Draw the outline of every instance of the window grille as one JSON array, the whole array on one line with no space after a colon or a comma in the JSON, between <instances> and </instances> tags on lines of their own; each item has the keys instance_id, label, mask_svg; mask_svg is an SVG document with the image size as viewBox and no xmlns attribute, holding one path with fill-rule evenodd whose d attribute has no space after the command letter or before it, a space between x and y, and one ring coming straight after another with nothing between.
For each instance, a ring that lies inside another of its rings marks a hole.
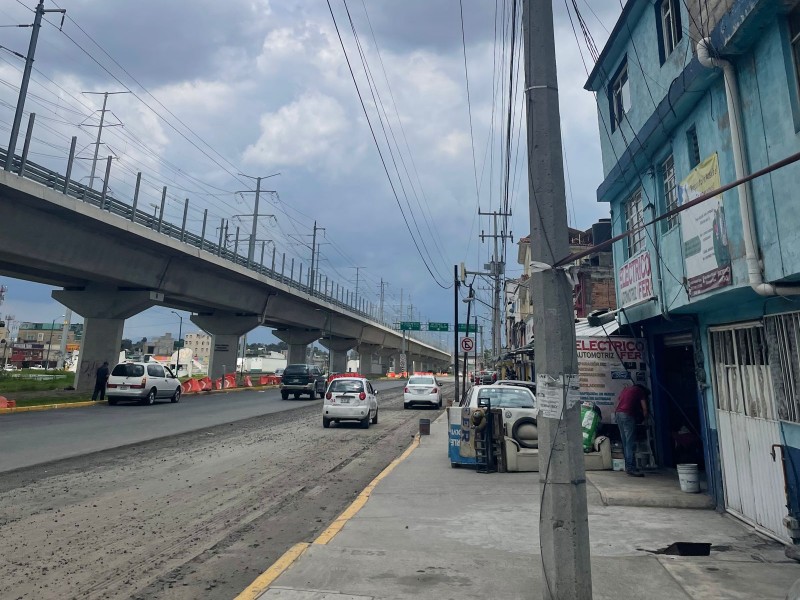
<instances>
[{"instance_id":1,"label":"window grille","mask_svg":"<svg viewBox=\"0 0 800 600\"><path fill-rule=\"evenodd\" d=\"M800 312L790 313L765 317L765 325L770 352L772 371L772 379L778 406L778 415L780 419L793 422L800 422L800 373Z\"/></svg>"},{"instance_id":2,"label":"window grille","mask_svg":"<svg viewBox=\"0 0 800 600\"><path fill-rule=\"evenodd\" d=\"M627 239L627 246L626 253L628 258L632 257L641 251L645 249L645 233L644 228L634 232L633 230L643 225L643 210L641 189L638 189L629 199L624 206L625 216L626 230L631 232Z\"/></svg>"},{"instance_id":3,"label":"window grille","mask_svg":"<svg viewBox=\"0 0 800 600\"><path fill-rule=\"evenodd\" d=\"M662 165L662 176L665 213L678 207L678 198L674 166L674 160L671 154ZM668 217L665 221L665 228L667 231L679 223L679 214Z\"/></svg>"}]
</instances>

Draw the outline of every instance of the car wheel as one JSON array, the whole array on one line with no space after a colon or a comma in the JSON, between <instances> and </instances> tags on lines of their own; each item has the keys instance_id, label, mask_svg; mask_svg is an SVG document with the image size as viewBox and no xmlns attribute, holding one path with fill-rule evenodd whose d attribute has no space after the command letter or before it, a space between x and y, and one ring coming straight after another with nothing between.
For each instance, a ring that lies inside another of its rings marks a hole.
<instances>
[{"instance_id":1,"label":"car wheel","mask_svg":"<svg viewBox=\"0 0 800 600\"><path fill-rule=\"evenodd\" d=\"M281 396L283 400L287 400L289 396L288 392L281 391Z\"/></svg>"},{"instance_id":2,"label":"car wheel","mask_svg":"<svg viewBox=\"0 0 800 600\"><path fill-rule=\"evenodd\" d=\"M329 428L330 426L331 421L329 418L323 417L323 427L325 428Z\"/></svg>"},{"instance_id":3,"label":"car wheel","mask_svg":"<svg viewBox=\"0 0 800 600\"><path fill-rule=\"evenodd\" d=\"M180 402L181 396L181 389L182 388L178 387L172 397L171 400L172 403L176 403Z\"/></svg>"},{"instance_id":4,"label":"car wheel","mask_svg":"<svg viewBox=\"0 0 800 600\"><path fill-rule=\"evenodd\" d=\"M324 389L318 392L318 397L319 399L323 399L325 395Z\"/></svg>"},{"instance_id":5,"label":"car wheel","mask_svg":"<svg viewBox=\"0 0 800 600\"><path fill-rule=\"evenodd\" d=\"M155 403L156 393L156 389L154 388L149 391L149 392L147 396L143 399L142 404L148 405L152 405Z\"/></svg>"},{"instance_id":6,"label":"car wheel","mask_svg":"<svg viewBox=\"0 0 800 600\"><path fill-rule=\"evenodd\" d=\"M408 409L410 408L410 404L406 403L404 403L404 409Z\"/></svg>"},{"instance_id":7,"label":"car wheel","mask_svg":"<svg viewBox=\"0 0 800 600\"><path fill-rule=\"evenodd\" d=\"M361 428L366 429L368 429L370 425L370 418L369 413L360 423Z\"/></svg>"},{"instance_id":8,"label":"car wheel","mask_svg":"<svg viewBox=\"0 0 800 600\"><path fill-rule=\"evenodd\" d=\"M440 397L438 404L438 408L441 409L443 404L442 405L442 400Z\"/></svg>"},{"instance_id":9,"label":"car wheel","mask_svg":"<svg viewBox=\"0 0 800 600\"><path fill-rule=\"evenodd\" d=\"M371 423L374 424L378 424L378 408L376 407L375 413L373 418L372 419Z\"/></svg>"},{"instance_id":10,"label":"car wheel","mask_svg":"<svg viewBox=\"0 0 800 600\"><path fill-rule=\"evenodd\" d=\"M110 398L109 396L108 400L108 404L111 405L117 405L118 400L115 398Z\"/></svg>"}]
</instances>

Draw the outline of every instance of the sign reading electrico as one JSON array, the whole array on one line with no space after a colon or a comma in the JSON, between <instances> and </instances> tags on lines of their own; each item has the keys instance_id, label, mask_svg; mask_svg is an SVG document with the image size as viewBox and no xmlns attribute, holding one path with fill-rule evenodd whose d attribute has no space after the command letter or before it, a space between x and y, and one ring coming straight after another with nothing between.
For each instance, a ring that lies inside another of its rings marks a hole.
<instances>
[{"instance_id":1,"label":"sign reading electrico","mask_svg":"<svg viewBox=\"0 0 800 600\"><path fill-rule=\"evenodd\" d=\"M607 337L577 338L576 343L578 362L578 373L580 386L579 397L581 402L593 402L601 409L603 423L613 423L618 394L626 387L635 383L649 387L649 373L645 340L635 338L611 336Z\"/></svg>"},{"instance_id":2,"label":"sign reading electrico","mask_svg":"<svg viewBox=\"0 0 800 600\"><path fill-rule=\"evenodd\" d=\"M428 322L428 331L432 331L447 332L449 331L449 323L432 322Z\"/></svg>"},{"instance_id":3,"label":"sign reading electrico","mask_svg":"<svg viewBox=\"0 0 800 600\"><path fill-rule=\"evenodd\" d=\"M649 298L653 296L652 274L650 256L648 251L643 251L630 259L620 267L618 275L619 289L619 296L618 305L624 307Z\"/></svg>"},{"instance_id":4,"label":"sign reading electrico","mask_svg":"<svg viewBox=\"0 0 800 600\"><path fill-rule=\"evenodd\" d=\"M400 330L407 331L421 331L421 322L400 322Z\"/></svg>"},{"instance_id":5,"label":"sign reading electrico","mask_svg":"<svg viewBox=\"0 0 800 600\"><path fill-rule=\"evenodd\" d=\"M685 264L689 297L695 296L720 287L730 285L732 280L730 252L722 196L720 194L686 210L681 215L680 220L683 239ZM717 154L715 153L696 166L678 187L678 204L682 205L708 192L721 186Z\"/></svg>"}]
</instances>

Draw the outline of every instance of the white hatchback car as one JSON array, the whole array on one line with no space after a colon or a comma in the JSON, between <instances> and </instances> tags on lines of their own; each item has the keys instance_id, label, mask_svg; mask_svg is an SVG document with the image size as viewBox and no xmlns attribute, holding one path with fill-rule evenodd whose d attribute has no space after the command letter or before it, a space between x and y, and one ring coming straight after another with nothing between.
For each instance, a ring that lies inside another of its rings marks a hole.
<instances>
[{"instance_id":1,"label":"white hatchback car","mask_svg":"<svg viewBox=\"0 0 800 600\"><path fill-rule=\"evenodd\" d=\"M113 369L108 380L106 391L109 405L115 405L120 400L135 400L142 404L154 404L156 399L170 399L173 403L181 401L181 384L169 368L154 362L124 362L116 365Z\"/></svg>"},{"instance_id":2,"label":"white hatchback car","mask_svg":"<svg viewBox=\"0 0 800 600\"><path fill-rule=\"evenodd\" d=\"M442 396L441 387L436 378L432 375L417 375L409 378L404 390L403 402L405 409L409 409L412 405L424 405L436 408L442 408Z\"/></svg>"},{"instance_id":3,"label":"white hatchback car","mask_svg":"<svg viewBox=\"0 0 800 600\"><path fill-rule=\"evenodd\" d=\"M370 424L378 424L378 406L377 399L378 391L374 389L370 381L364 377L356 375L357 376L339 376L333 379L328 386L323 405L323 427L328 428L332 421L338 423L345 420L358 420L363 428L368 428Z\"/></svg>"}]
</instances>

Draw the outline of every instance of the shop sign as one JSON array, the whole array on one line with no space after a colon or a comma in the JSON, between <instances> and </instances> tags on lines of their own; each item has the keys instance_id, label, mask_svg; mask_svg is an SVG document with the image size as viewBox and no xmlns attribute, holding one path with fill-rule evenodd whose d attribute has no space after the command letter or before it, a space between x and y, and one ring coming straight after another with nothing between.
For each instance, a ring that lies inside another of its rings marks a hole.
<instances>
[{"instance_id":1,"label":"shop sign","mask_svg":"<svg viewBox=\"0 0 800 600\"><path fill-rule=\"evenodd\" d=\"M618 275L619 296L618 305L624 307L647 299L653 296L652 271L649 251L643 251L630 259L620 267Z\"/></svg>"}]
</instances>

